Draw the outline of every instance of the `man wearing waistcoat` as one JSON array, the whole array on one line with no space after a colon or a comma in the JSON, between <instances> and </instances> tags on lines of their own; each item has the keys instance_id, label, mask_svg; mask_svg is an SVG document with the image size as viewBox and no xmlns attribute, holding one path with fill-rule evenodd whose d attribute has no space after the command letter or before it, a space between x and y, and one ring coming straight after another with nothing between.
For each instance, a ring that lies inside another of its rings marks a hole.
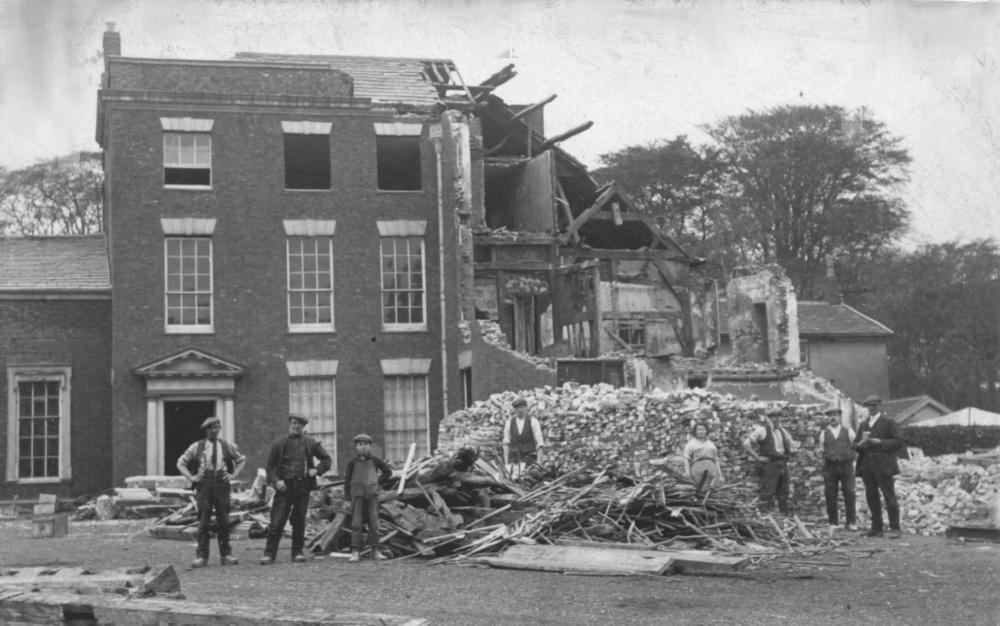
<instances>
[{"instance_id":1,"label":"man wearing waistcoat","mask_svg":"<svg viewBox=\"0 0 1000 626\"><path fill-rule=\"evenodd\" d=\"M858 453L856 468L856 474L862 478L865 489L865 495L871 518L871 528L866 535L870 537L882 537L884 532L880 492L885 501L885 507L889 522L889 538L899 538L901 533L900 524L900 512L894 488L894 476L899 473L897 451L904 447L905 443L899 436L896 423L881 412L882 399L876 395L870 395L863 402L869 414L860 424L852 446Z\"/></svg>"},{"instance_id":2,"label":"man wearing waistcoat","mask_svg":"<svg viewBox=\"0 0 1000 626\"><path fill-rule=\"evenodd\" d=\"M787 463L794 450L795 443L788 432L780 424L780 419L783 414L781 409L774 407L760 415L760 422L743 442L743 447L761 466L759 490L760 505L761 511L768 511L772 509L773 501L777 497L779 513L788 514L788 501L790 489L789 475ZM758 445L759 452L753 449L754 442Z\"/></svg>"},{"instance_id":3,"label":"man wearing waistcoat","mask_svg":"<svg viewBox=\"0 0 1000 626\"><path fill-rule=\"evenodd\" d=\"M304 416L292 414L288 419L288 434L277 439L272 446L266 466L268 481L273 485L275 490L267 536L265 551L260 563L265 566L273 563L276 557L279 543L286 524L290 518L292 529L292 543L291 547L292 561L298 563L307 561L303 554L305 523L310 494L316 485L316 477L331 469L332 460L319 441L302 433L308 421ZM316 465L314 459L320 461Z\"/></svg>"},{"instance_id":4,"label":"man wearing waistcoat","mask_svg":"<svg viewBox=\"0 0 1000 626\"><path fill-rule=\"evenodd\" d=\"M235 445L220 438L221 420L213 416L205 419L201 425L206 437L190 445L176 463L180 473L190 481L195 492L199 523L196 557L191 564L192 568L204 567L208 562L210 543L210 531L213 509L216 517L216 529L221 565L236 565L239 561L231 555L229 516L231 508L230 500L231 482L242 470L246 461Z\"/></svg>"},{"instance_id":5,"label":"man wearing waistcoat","mask_svg":"<svg viewBox=\"0 0 1000 626\"><path fill-rule=\"evenodd\" d=\"M838 407L831 407L825 411L827 425L820 433L818 450L823 460L823 468L824 492L829 524L832 530L838 528L838 491L842 491L844 500L846 522L845 527L848 531L856 530L856 507L854 461L855 455L852 445L856 433L852 429L842 424L842 410Z\"/></svg>"},{"instance_id":6,"label":"man wearing waistcoat","mask_svg":"<svg viewBox=\"0 0 1000 626\"><path fill-rule=\"evenodd\" d=\"M517 480L521 478L527 467L533 464L543 462L543 449L545 445L540 424L535 417L528 415L526 399L519 397L513 401L512 406L514 413L506 422L503 432L503 448L504 462L508 472L513 479Z\"/></svg>"}]
</instances>

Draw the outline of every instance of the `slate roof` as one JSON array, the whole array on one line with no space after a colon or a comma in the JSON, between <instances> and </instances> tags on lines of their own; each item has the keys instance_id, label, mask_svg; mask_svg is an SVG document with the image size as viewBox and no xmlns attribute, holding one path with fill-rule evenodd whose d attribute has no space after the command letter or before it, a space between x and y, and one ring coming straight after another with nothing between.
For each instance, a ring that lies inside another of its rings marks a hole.
<instances>
[{"instance_id":1,"label":"slate roof","mask_svg":"<svg viewBox=\"0 0 1000 626\"><path fill-rule=\"evenodd\" d=\"M800 336L888 336L894 333L889 328L846 304L834 305L826 302L810 301L798 301L798 323Z\"/></svg>"},{"instance_id":2,"label":"slate roof","mask_svg":"<svg viewBox=\"0 0 1000 626\"><path fill-rule=\"evenodd\" d=\"M111 290L110 277L105 235L91 235L34 237L0 237L0 292L54 292Z\"/></svg>"},{"instance_id":3,"label":"slate roof","mask_svg":"<svg viewBox=\"0 0 1000 626\"><path fill-rule=\"evenodd\" d=\"M899 424L907 423L917 412L928 406L937 410L941 416L949 413L950 409L928 395L920 395L911 397L890 399L883 402L882 408L886 415L890 417Z\"/></svg>"},{"instance_id":4,"label":"slate roof","mask_svg":"<svg viewBox=\"0 0 1000 626\"><path fill-rule=\"evenodd\" d=\"M421 106L431 106L439 103L441 98L426 73L427 64L454 66L450 60L437 59L325 55L292 55L246 52L236 53L236 59L260 61L326 63L333 69L347 72L354 80L354 96L358 98L371 98L373 103L392 104L407 104ZM455 89L455 95L463 92Z\"/></svg>"}]
</instances>

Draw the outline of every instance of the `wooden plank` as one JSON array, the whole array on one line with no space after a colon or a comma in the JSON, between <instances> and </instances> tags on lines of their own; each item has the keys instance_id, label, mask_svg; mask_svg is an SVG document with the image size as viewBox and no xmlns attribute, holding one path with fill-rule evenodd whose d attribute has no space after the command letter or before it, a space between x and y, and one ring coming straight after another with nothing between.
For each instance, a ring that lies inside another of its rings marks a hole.
<instances>
[{"instance_id":1,"label":"wooden plank","mask_svg":"<svg viewBox=\"0 0 1000 626\"><path fill-rule=\"evenodd\" d=\"M160 565L153 567L146 566L139 568L118 568L110 570L96 571L76 567L53 569L32 568L13 576L0 577L0 588L11 589L93 589L109 591L115 591L127 589L139 592L171 593L180 591L180 581L172 565Z\"/></svg>"},{"instance_id":2,"label":"wooden plank","mask_svg":"<svg viewBox=\"0 0 1000 626\"><path fill-rule=\"evenodd\" d=\"M635 575L640 574L661 575L668 571L672 564L672 557L653 551L641 552L600 548L546 545L530 545L516 544L509 547L499 557L484 557L478 560L493 567L563 572L583 572L613 575Z\"/></svg>"},{"instance_id":3,"label":"wooden plank","mask_svg":"<svg viewBox=\"0 0 1000 626\"><path fill-rule=\"evenodd\" d=\"M373 613L327 613L315 611L299 613L280 612L258 607L235 606L175 600L125 598L114 595L83 596L66 593L43 592L27 594L0 595L0 624L64 624L64 612L71 612L81 615L92 615L95 624L126 624L138 626L203 626L225 624L244 626L264 626L273 624L279 626L425 626L426 619Z\"/></svg>"},{"instance_id":4,"label":"wooden plank","mask_svg":"<svg viewBox=\"0 0 1000 626\"><path fill-rule=\"evenodd\" d=\"M604 549L629 550L655 553L670 556L673 560L673 566L679 573L705 571L731 571L744 569L750 562L752 558L745 556L736 556L715 554L705 550L661 548L654 549L638 544L630 544L603 542L591 542L580 540L556 539L554 545L577 547L598 547Z\"/></svg>"},{"instance_id":5,"label":"wooden plank","mask_svg":"<svg viewBox=\"0 0 1000 626\"><path fill-rule=\"evenodd\" d=\"M985 540L995 542L1000 542L1000 528L985 526L951 526L946 529L946 537L952 538L959 537L968 539Z\"/></svg>"}]
</instances>

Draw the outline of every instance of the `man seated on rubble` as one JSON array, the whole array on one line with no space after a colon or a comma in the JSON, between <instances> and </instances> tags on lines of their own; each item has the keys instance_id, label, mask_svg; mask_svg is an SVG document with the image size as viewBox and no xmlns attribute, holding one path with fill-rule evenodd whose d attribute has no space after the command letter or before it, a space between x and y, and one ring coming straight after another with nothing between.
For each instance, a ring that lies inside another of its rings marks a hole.
<instances>
[{"instance_id":1,"label":"man seated on rubble","mask_svg":"<svg viewBox=\"0 0 1000 626\"><path fill-rule=\"evenodd\" d=\"M463 478L471 478L469 474L479 457L479 453L477 449L469 447L463 447L450 457L438 463L426 476L421 482L462 482Z\"/></svg>"},{"instance_id":2,"label":"man seated on rubble","mask_svg":"<svg viewBox=\"0 0 1000 626\"><path fill-rule=\"evenodd\" d=\"M513 415L506 421L503 432L503 449L504 463L508 473L513 480L520 480L529 466L543 463L543 450L545 445L540 424L536 418L528 413L527 402L523 397L518 397L512 403Z\"/></svg>"},{"instance_id":3,"label":"man seated on rubble","mask_svg":"<svg viewBox=\"0 0 1000 626\"><path fill-rule=\"evenodd\" d=\"M759 488L760 507L762 511L771 511L773 504L773 500L777 497L779 513L788 514L789 480L788 461L797 446L787 430L780 423L783 412L780 408L773 407L762 413L758 412L760 422L743 442L743 447L754 460L760 463ZM754 450L753 443L756 443L760 452Z\"/></svg>"}]
</instances>

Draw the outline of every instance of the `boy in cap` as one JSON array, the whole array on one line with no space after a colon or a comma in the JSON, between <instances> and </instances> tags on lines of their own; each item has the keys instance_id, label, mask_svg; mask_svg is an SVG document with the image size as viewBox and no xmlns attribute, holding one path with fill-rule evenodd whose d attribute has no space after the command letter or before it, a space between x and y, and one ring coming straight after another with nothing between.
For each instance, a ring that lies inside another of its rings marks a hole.
<instances>
[{"instance_id":1,"label":"boy in cap","mask_svg":"<svg viewBox=\"0 0 1000 626\"><path fill-rule=\"evenodd\" d=\"M787 463L796 446L787 430L781 426L780 419L783 414L781 408L773 407L760 414L760 422L743 442L743 448L758 462L762 463L759 488L760 508L764 511L769 511L776 496L779 512L788 515L789 477ZM757 443L760 452L753 450L753 443Z\"/></svg>"},{"instance_id":2,"label":"boy in cap","mask_svg":"<svg viewBox=\"0 0 1000 626\"><path fill-rule=\"evenodd\" d=\"M829 525L832 531L838 527L838 491L842 491L845 504L846 530L851 531L856 530L856 513L855 480L853 461L856 456L851 446L855 436L854 430L842 424L842 410L838 407L830 407L824 411L827 421L827 425L820 434L817 450L823 461L822 473L824 482L824 493Z\"/></svg>"},{"instance_id":3,"label":"boy in cap","mask_svg":"<svg viewBox=\"0 0 1000 626\"><path fill-rule=\"evenodd\" d=\"M359 562L363 540L362 531L363 525L367 518L368 530L368 543L372 552L372 558L378 560L385 558L378 552L378 516L380 484L391 476L392 470L384 461L372 454L372 438L366 434L358 434L353 440L358 454L347 463L344 479L344 496L346 501L350 503L352 515L352 552L349 562Z\"/></svg>"},{"instance_id":4,"label":"boy in cap","mask_svg":"<svg viewBox=\"0 0 1000 626\"><path fill-rule=\"evenodd\" d=\"M543 462L542 451L545 445L540 424L536 418L528 414L527 401L522 397L518 397L512 403L513 414L506 422L503 432L503 449L504 463L510 476L515 480L519 480L523 475L527 467L533 464Z\"/></svg>"},{"instance_id":5,"label":"boy in cap","mask_svg":"<svg viewBox=\"0 0 1000 626\"><path fill-rule=\"evenodd\" d=\"M205 437L189 446L177 461L177 467L180 473L190 481L195 492L199 521L196 557L191 564L192 568L204 567L207 563L210 545L210 529L213 509L215 513L217 535L221 565L237 565L239 560L231 555L229 518L230 506L231 481L243 470L246 458L235 445L220 438L221 420L213 416L205 419L201 425Z\"/></svg>"},{"instance_id":6,"label":"boy in cap","mask_svg":"<svg viewBox=\"0 0 1000 626\"><path fill-rule=\"evenodd\" d=\"M305 523L310 493L316 486L316 477L330 469L332 460L320 442L304 434L304 429L308 422L308 418L292 413L288 419L288 434L274 441L269 455L266 468L268 479L275 489L264 555L259 563L266 565L273 563L276 557L280 539L287 521L291 518L292 532L292 561L298 563L307 561L303 554Z\"/></svg>"},{"instance_id":7,"label":"boy in cap","mask_svg":"<svg viewBox=\"0 0 1000 626\"><path fill-rule=\"evenodd\" d=\"M871 518L871 528L866 535L870 537L881 537L884 532L880 492L885 501L885 507L889 521L889 538L899 538L901 534L900 523L900 512L894 486L894 476L899 473L897 451L905 446L905 442L900 438L895 421L881 413L882 399L877 395L870 395L862 402L870 414L860 424L852 446L858 453L856 474L862 478L865 489L865 495Z\"/></svg>"}]
</instances>

